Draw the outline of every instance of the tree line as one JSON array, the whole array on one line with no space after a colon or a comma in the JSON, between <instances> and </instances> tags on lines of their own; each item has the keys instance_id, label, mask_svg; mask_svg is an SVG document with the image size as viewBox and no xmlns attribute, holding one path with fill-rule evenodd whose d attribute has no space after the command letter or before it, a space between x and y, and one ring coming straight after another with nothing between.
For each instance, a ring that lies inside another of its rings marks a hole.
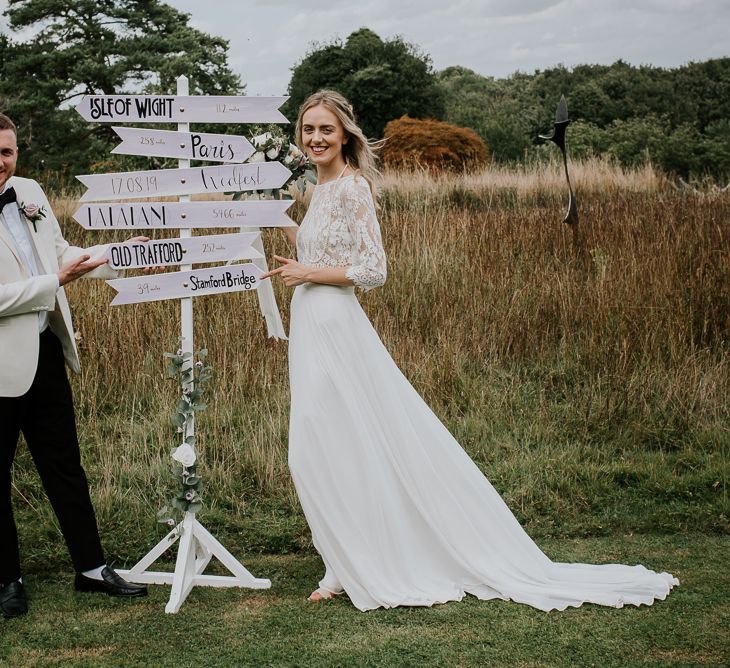
<instances>
[{"instance_id":1,"label":"tree line","mask_svg":"<svg viewBox=\"0 0 730 668\"><path fill-rule=\"evenodd\" d=\"M538 133L550 127L559 96L565 94L573 123L567 132L571 157L578 158L600 155L610 156L627 167L649 161L666 172L684 177L727 179L730 174L730 58L720 58L669 69L647 66L635 67L622 61L607 65L581 65L570 69L560 66L529 74L517 73L503 80L481 76L463 67L450 67L434 75L447 92L446 119L456 124L471 127L486 141L495 159L504 163L538 156L543 150L536 139Z\"/></svg>"},{"instance_id":2,"label":"tree line","mask_svg":"<svg viewBox=\"0 0 730 668\"><path fill-rule=\"evenodd\" d=\"M541 159L549 153L536 136L550 129L559 95L566 95L572 124L567 135L571 157L608 156L627 166L649 161L666 172L686 178L712 177L721 181L730 177L730 58L720 58L669 69L618 62L608 65L557 66L530 74L518 72L506 78L486 77L459 65L435 72L429 55L398 37L386 41L365 27L340 40L315 46L293 67L284 114L294 120L298 106L309 93L325 86L339 90L351 100L364 130L371 138L380 138L388 121L405 116L441 120L476 131L487 143L492 159L503 164ZM82 94L174 93L176 77L184 73L190 78L193 94L244 94L245 86L228 65L228 42L189 26L189 16L157 0L9 0L5 15L10 30L0 34L0 110L18 121L24 171L35 176L43 172L78 174L106 167L117 138L108 126L91 126L72 109ZM218 131L245 132L246 128L216 126Z\"/></svg>"},{"instance_id":3,"label":"tree line","mask_svg":"<svg viewBox=\"0 0 730 668\"><path fill-rule=\"evenodd\" d=\"M715 59L671 69L648 66L635 67L620 60L611 65L580 65L571 69L559 66L530 74L518 72L506 78L487 77L459 65L435 72L428 56L399 38L385 42L369 29L361 29L345 39L313 50L294 67L289 90L289 107L294 111L309 91L331 86L349 97L359 115L363 127L373 137L380 137L386 122L404 115L441 120L476 131L486 142L493 160L504 164L539 159L549 153L537 136L551 128L560 95L566 96L571 121L568 138L571 157L609 156L627 167L649 161L666 172L684 177L727 179L730 175L730 58Z\"/></svg>"}]
</instances>

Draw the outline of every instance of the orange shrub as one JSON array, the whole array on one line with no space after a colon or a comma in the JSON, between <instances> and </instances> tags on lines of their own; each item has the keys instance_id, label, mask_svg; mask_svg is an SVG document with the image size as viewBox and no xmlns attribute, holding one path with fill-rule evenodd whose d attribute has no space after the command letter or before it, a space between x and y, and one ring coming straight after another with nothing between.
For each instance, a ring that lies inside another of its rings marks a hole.
<instances>
[{"instance_id":1,"label":"orange shrub","mask_svg":"<svg viewBox=\"0 0 730 668\"><path fill-rule=\"evenodd\" d=\"M424 167L438 171L458 171L483 167L488 162L489 154L487 145L474 131L440 121L415 119L403 115L400 119L392 120L386 125L384 133L385 143L380 153L384 166L398 168Z\"/></svg>"}]
</instances>

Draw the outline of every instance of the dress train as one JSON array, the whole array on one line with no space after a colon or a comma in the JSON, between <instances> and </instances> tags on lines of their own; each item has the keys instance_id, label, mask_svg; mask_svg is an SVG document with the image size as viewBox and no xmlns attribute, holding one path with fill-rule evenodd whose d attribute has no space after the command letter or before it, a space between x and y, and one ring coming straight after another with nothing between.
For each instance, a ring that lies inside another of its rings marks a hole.
<instances>
[{"instance_id":1,"label":"dress train","mask_svg":"<svg viewBox=\"0 0 730 668\"><path fill-rule=\"evenodd\" d=\"M468 592L481 599L499 598L527 604L544 611L559 610L589 602L612 607L646 604L665 597L679 581L667 572L658 573L639 565L553 563L528 536L495 489L397 368L355 297L353 288L307 284L297 287L291 304L290 358L291 406L289 464L299 498L312 532L314 544L327 568L320 586L333 592L343 588L357 608L364 611L380 607L425 606L462 599Z\"/></svg>"}]
</instances>

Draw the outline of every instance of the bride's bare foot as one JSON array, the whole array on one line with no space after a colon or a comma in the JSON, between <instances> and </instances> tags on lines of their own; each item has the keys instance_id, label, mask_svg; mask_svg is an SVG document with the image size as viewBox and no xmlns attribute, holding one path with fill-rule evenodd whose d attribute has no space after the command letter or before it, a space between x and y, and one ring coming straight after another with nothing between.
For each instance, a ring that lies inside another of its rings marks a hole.
<instances>
[{"instance_id":1,"label":"bride's bare foot","mask_svg":"<svg viewBox=\"0 0 730 668\"><path fill-rule=\"evenodd\" d=\"M318 601L333 599L337 594L321 588L317 588L307 599L312 602L320 602Z\"/></svg>"}]
</instances>

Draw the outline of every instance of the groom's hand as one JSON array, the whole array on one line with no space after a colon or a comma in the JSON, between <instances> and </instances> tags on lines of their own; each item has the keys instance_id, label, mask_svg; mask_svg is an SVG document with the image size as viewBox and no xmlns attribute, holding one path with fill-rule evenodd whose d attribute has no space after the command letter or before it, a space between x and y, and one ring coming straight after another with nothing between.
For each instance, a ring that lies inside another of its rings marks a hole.
<instances>
[{"instance_id":1,"label":"groom's hand","mask_svg":"<svg viewBox=\"0 0 730 668\"><path fill-rule=\"evenodd\" d=\"M82 256L63 265L58 272L59 284L61 286L79 278L98 267L108 262L107 258L90 261L90 255L82 255Z\"/></svg>"}]
</instances>

